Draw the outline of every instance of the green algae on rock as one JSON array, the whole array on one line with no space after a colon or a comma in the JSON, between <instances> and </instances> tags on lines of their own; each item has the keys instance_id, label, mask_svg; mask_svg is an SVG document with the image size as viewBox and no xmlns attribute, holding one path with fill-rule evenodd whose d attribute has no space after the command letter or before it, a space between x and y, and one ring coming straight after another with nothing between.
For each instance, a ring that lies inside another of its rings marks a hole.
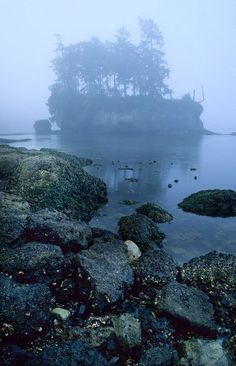
<instances>
[{"instance_id":1,"label":"green algae on rock","mask_svg":"<svg viewBox=\"0 0 236 366\"><path fill-rule=\"evenodd\" d=\"M161 223L170 222L173 218L173 216L166 210L155 204L151 203L147 203L141 206L136 209L136 212L144 215L151 219L155 222L157 223Z\"/></svg>"},{"instance_id":2,"label":"green algae on rock","mask_svg":"<svg viewBox=\"0 0 236 366\"><path fill-rule=\"evenodd\" d=\"M107 202L107 196L106 185L99 178L93 177L84 171L82 167L90 162L85 159L82 159L62 153L45 149L40 151L15 148L4 145L0 147L0 188L4 191L16 193L28 202L32 208L36 209L45 208L53 208L66 214L71 217L85 221L89 221L97 209L103 204Z\"/></svg>"},{"instance_id":3,"label":"green algae on rock","mask_svg":"<svg viewBox=\"0 0 236 366\"><path fill-rule=\"evenodd\" d=\"M236 192L232 190L226 190L215 189L211 190L205 190L192 194L184 199L178 206L182 209L187 212L191 212L199 215L203 215L217 217L225 217L236 216Z\"/></svg>"}]
</instances>

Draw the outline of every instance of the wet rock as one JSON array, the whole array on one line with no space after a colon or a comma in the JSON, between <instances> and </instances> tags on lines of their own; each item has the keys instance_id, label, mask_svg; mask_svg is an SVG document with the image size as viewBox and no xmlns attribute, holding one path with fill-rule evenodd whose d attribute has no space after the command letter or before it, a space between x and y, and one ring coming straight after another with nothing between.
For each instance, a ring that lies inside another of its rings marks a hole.
<instances>
[{"instance_id":1,"label":"wet rock","mask_svg":"<svg viewBox=\"0 0 236 366\"><path fill-rule=\"evenodd\" d=\"M38 241L58 245L66 252L71 250L76 252L82 249L87 248L91 239L92 235L91 230L86 223L77 221L71 220L64 214L55 210L44 209L32 214L28 217L26 224L26 228L24 232L24 239L27 241Z\"/></svg>"},{"instance_id":2,"label":"wet rock","mask_svg":"<svg viewBox=\"0 0 236 366\"><path fill-rule=\"evenodd\" d=\"M128 255L129 263L130 263L134 262L138 260L142 254L139 248L133 241L129 240L128 240L124 243L127 247L128 251Z\"/></svg>"},{"instance_id":3,"label":"wet rock","mask_svg":"<svg viewBox=\"0 0 236 366\"><path fill-rule=\"evenodd\" d=\"M112 232L108 230L103 229L94 227L91 228L92 232L92 243L94 244L99 243L103 244L102 243L106 242L117 241L118 237L117 235Z\"/></svg>"},{"instance_id":4,"label":"wet rock","mask_svg":"<svg viewBox=\"0 0 236 366\"><path fill-rule=\"evenodd\" d=\"M176 262L173 258L169 256L166 252L158 248L154 248L156 249L151 249L144 253L141 258L137 261L133 263L133 267L135 275L136 283L136 288L140 288L142 289L147 288L147 290L151 290L152 287L160 288L172 281L176 279L177 271L178 271Z\"/></svg>"},{"instance_id":5,"label":"wet rock","mask_svg":"<svg viewBox=\"0 0 236 366\"><path fill-rule=\"evenodd\" d=\"M112 321L116 336L120 341L123 344L127 347L131 349L140 345L142 340L141 327L140 320L128 313L115 317L112 318Z\"/></svg>"},{"instance_id":6,"label":"wet rock","mask_svg":"<svg viewBox=\"0 0 236 366\"><path fill-rule=\"evenodd\" d=\"M216 326L214 322L214 310L212 304L211 304L207 295L201 291L176 282L172 282L164 286L160 293L160 295L157 299L157 310L162 312L176 320L176 323L179 327L184 328L184 326L191 327L194 331L211 335L216 334Z\"/></svg>"},{"instance_id":7,"label":"wet rock","mask_svg":"<svg viewBox=\"0 0 236 366\"><path fill-rule=\"evenodd\" d=\"M69 319L71 314L70 315L70 311L67 310L62 308L56 307L58 308L54 308L51 312L52 316L57 319L61 321L65 321Z\"/></svg>"},{"instance_id":8,"label":"wet rock","mask_svg":"<svg viewBox=\"0 0 236 366\"><path fill-rule=\"evenodd\" d=\"M224 350L222 346L222 340L218 340L214 341L203 339L191 339L186 341L182 344L184 356L179 360L178 366L197 366L201 365L214 366L228 366L231 364L228 360Z\"/></svg>"},{"instance_id":9,"label":"wet rock","mask_svg":"<svg viewBox=\"0 0 236 366\"><path fill-rule=\"evenodd\" d=\"M177 365L178 360L178 356L177 352L170 348L165 346L163 347L153 347L146 351L142 356L138 365L139 366L173 366Z\"/></svg>"},{"instance_id":10,"label":"wet rock","mask_svg":"<svg viewBox=\"0 0 236 366\"><path fill-rule=\"evenodd\" d=\"M137 213L142 214L148 217L157 223L161 223L170 222L173 218L173 217L170 213L159 206L155 204L151 203L147 203L138 208L136 210Z\"/></svg>"},{"instance_id":11,"label":"wet rock","mask_svg":"<svg viewBox=\"0 0 236 366\"><path fill-rule=\"evenodd\" d=\"M58 281L62 276L65 268L65 262L60 248L56 246L38 243L30 243L14 249L3 249L0 253L0 270L5 273L10 274L17 282L30 283L38 282L50 284L50 283Z\"/></svg>"},{"instance_id":12,"label":"wet rock","mask_svg":"<svg viewBox=\"0 0 236 366\"><path fill-rule=\"evenodd\" d=\"M81 252L75 256L74 263L78 272L78 296L83 298L83 294L87 301L97 309L101 310L114 304L123 298L125 293L133 284L133 272L128 262L127 254L127 250L124 244L120 241L112 242L98 243L93 245L90 249Z\"/></svg>"},{"instance_id":13,"label":"wet rock","mask_svg":"<svg viewBox=\"0 0 236 366\"><path fill-rule=\"evenodd\" d=\"M163 238L164 240L164 235L152 220L145 216L140 214L133 214L130 216L126 216L122 217L119 221L119 233L121 237L124 241L130 240L136 243L139 247L142 252L144 252L148 249L152 247L161 247Z\"/></svg>"},{"instance_id":14,"label":"wet rock","mask_svg":"<svg viewBox=\"0 0 236 366\"><path fill-rule=\"evenodd\" d=\"M91 328L86 328L74 327L70 329L67 335L68 339L75 339L85 343L93 347L99 347L103 346L103 348L105 348L105 344L113 337L115 336L114 328L106 326L105 327Z\"/></svg>"},{"instance_id":15,"label":"wet rock","mask_svg":"<svg viewBox=\"0 0 236 366\"><path fill-rule=\"evenodd\" d=\"M185 211L195 213L195 214L218 217L228 217L236 215L236 192L231 190L223 190L216 189L212 190L208 190L200 191L189 196L182 201L178 206Z\"/></svg>"},{"instance_id":16,"label":"wet rock","mask_svg":"<svg viewBox=\"0 0 236 366\"><path fill-rule=\"evenodd\" d=\"M7 245L12 244L18 241L21 237L25 228L26 220L31 211L29 204L20 197L12 194L8 194L0 191L0 229L1 243L2 245L7 244Z\"/></svg>"},{"instance_id":17,"label":"wet rock","mask_svg":"<svg viewBox=\"0 0 236 366\"><path fill-rule=\"evenodd\" d=\"M82 342L78 341L64 341L62 342L56 342L52 343L43 349L44 350L33 358L33 359L26 362L25 366L78 366L108 366L108 362L106 360L96 349L89 346Z\"/></svg>"},{"instance_id":18,"label":"wet rock","mask_svg":"<svg viewBox=\"0 0 236 366\"><path fill-rule=\"evenodd\" d=\"M93 177L84 171L81 165L77 162L75 157L71 157L63 153L47 150L42 151L12 148L4 145L0 147L0 167L2 170L0 177L0 188L2 187L4 191L10 191L19 195L31 205L34 209L53 208L66 214L71 217L85 221L89 221L96 210L107 201L106 185L98 178Z\"/></svg>"},{"instance_id":19,"label":"wet rock","mask_svg":"<svg viewBox=\"0 0 236 366\"><path fill-rule=\"evenodd\" d=\"M30 339L35 336L38 336L48 328L50 324L50 316L49 311L52 300L52 296L50 291L46 285L42 284L27 285L17 284L8 277L0 273L0 324L7 324L12 327L11 336L18 340L20 342L25 339ZM7 332L6 337L8 334L8 330Z\"/></svg>"},{"instance_id":20,"label":"wet rock","mask_svg":"<svg viewBox=\"0 0 236 366\"><path fill-rule=\"evenodd\" d=\"M229 254L225 254L214 251L202 256L191 260L187 263L183 265L181 272L181 281L187 284L198 288L205 292L208 295L216 310L218 320L220 323L235 326L236 300L236 256Z\"/></svg>"}]
</instances>

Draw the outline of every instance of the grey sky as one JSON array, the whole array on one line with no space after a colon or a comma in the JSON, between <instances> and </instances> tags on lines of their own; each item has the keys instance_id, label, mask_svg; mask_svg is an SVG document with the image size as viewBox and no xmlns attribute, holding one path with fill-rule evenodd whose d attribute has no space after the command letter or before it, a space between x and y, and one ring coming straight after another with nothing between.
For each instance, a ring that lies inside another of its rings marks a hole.
<instances>
[{"instance_id":1,"label":"grey sky","mask_svg":"<svg viewBox=\"0 0 236 366\"><path fill-rule=\"evenodd\" d=\"M167 61L172 71L169 84L174 90L176 96L180 96L189 91L197 90L197 97L201 98L201 86L204 86L206 97L203 119L206 127L213 130L225 132L236 130L236 0L53 0L0 0L0 35L1 39L0 78L0 96L1 100L0 117L0 132L30 130L35 119L48 117L46 103L49 95L48 86L54 81L54 76L50 66L50 62L54 55L56 41L55 34L61 34L64 44L68 44L90 38L93 34L103 39L111 39L117 29L123 25L134 34L134 41L138 35L138 17L153 18L159 25L166 43L165 47Z\"/></svg>"}]
</instances>

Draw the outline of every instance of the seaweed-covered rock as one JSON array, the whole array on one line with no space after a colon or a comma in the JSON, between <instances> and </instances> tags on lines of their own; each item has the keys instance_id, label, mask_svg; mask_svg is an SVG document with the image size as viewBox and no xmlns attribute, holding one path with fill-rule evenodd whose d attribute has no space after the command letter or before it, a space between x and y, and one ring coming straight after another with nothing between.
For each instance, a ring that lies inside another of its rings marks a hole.
<instances>
[{"instance_id":1,"label":"seaweed-covered rock","mask_svg":"<svg viewBox=\"0 0 236 366\"><path fill-rule=\"evenodd\" d=\"M50 324L50 307L52 300L52 296L50 291L46 285L42 284L27 285L17 284L8 277L0 273L0 322L1 326L6 325L11 328L10 336L19 341L26 339L30 339L34 336L38 336L48 328ZM9 336L9 328L5 335L5 336Z\"/></svg>"},{"instance_id":2,"label":"seaweed-covered rock","mask_svg":"<svg viewBox=\"0 0 236 366\"><path fill-rule=\"evenodd\" d=\"M119 241L114 242L97 243L88 249L81 252L75 256L74 263L77 269L78 275L78 296L82 296L84 294L87 299L87 302L97 309L101 310L116 303L124 297L125 290L130 288L133 283L133 272L128 262L126 245Z\"/></svg>"},{"instance_id":3,"label":"seaweed-covered rock","mask_svg":"<svg viewBox=\"0 0 236 366\"><path fill-rule=\"evenodd\" d=\"M30 360L26 362L25 366L108 366L107 360L94 348L89 346L82 342L78 341L63 341L61 342L53 342L44 348L40 353Z\"/></svg>"},{"instance_id":4,"label":"seaweed-covered rock","mask_svg":"<svg viewBox=\"0 0 236 366\"><path fill-rule=\"evenodd\" d=\"M0 231L1 243L2 245L7 244L12 244L21 238L25 227L27 217L31 213L29 204L20 197L12 194L8 194L0 191Z\"/></svg>"},{"instance_id":5,"label":"seaweed-covered rock","mask_svg":"<svg viewBox=\"0 0 236 366\"><path fill-rule=\"evenodd\" d=\"M157 223L161 223L170 222L173 218L173 216L166 210L155 204L151 203L147 203L137 208L136 211L137 213L142 214L148 217Z\"/></svg>"},{"instance_id":6,"label":"seaweed-covered rock","mask_svg":"<svg viewBox=\"0 0 236 366\"><path fill-rule=\"evenodd\" d=\"M63 251L70 251L68 250L77 251L87 248L92 235L91 230L86 223L77 221L71 220L64 214L55 210L44 209L31 214L28 218L26 224L26 228L24 232L24 239L27 241L39 241L44 243L48 243L57 245L61 247Z\"/></svg>"},{"instance_id":7,"label":"seaweed-covered rock","mask_svg":"<svg viewBox=\"0 0 236 366\"><path fill-rule=\"evenodd\" d=\"M60 248L56 246L38 243L30 243L17 248L11 249L3 249L0 254L0 270L5 273L10 274L17 282L30 283L39 282L48 284L57 282L62 276L65 268L65 262Z\"/></svg>"},{"instance_id":8,"label":"seaweed-covered rock","mask_svg":"<svg viewBox=\"0 0 236 366\"><path fill-rule=\"evenodd\" d=\"M167 284L167 283L176 279L177 271L177 265L174 259L161 249L155 248L156 249L151 249L144 253L139 260L133 263L133 267L135 275L136 283L136 289L140 288L150 290L152 289L152 287L160 288Z\"/></svg>"},{"instance_id":9,"label":"seaweed-covered rock","mask_svg":"<svg viewBox=\"0 0 236 366\"><path fill-rule=\"evenodd\" d=\"M138 365L139 366L173 366L177 365L178 360L178 356L177 352L172 349L168 347L164 346L165 347L153 347L146 351L142 356Z\"/></svg>"},{"instance_id":10,"label":"seaweed-covered rock","mask_svg":"<svg viewBox=\"0 0 236 366\"><path fill-rule=\"evenodd\" d=\"M183 265L181 272L181 281L187 284L198 288L205 292L209 297L215 308L220 322L224 324L235 326L236 302L236 256L228 254L219 253L214 251L202 256L191 260L187 263Z\"/></svg>"},{"instance_id":11,"label":"seaweed-covered rock","mask_svg":"<svg viewBox=\"0 0 236 366\"><path fill-rule=\"evenodd\" d=\"M178 206L185 211L190 212L197 214L218 217L227 217L236 215L236 192L231 190L225 190L216 189L212 190L208 190L200 191L189 196L182 201Z\"/></svg>"},{"instance_id":12,"label":"seaweed-covered rock","mask_svg":"<svg viewBox=\"0 0 236 366\"><path fill-rule=\"evenodd\" d=\"M222 340L193 339L188 340L183 342L182 346L183 350L183 355L180 360L178 364L180 366L197 366L201 365L214 366L229 366L230 364L225 352L222 346Z\"/></svg>"},{"instance_id":13,"label":"seaweed-covered rock","mask_svg":"<svg viewBox=\"0 0 236 366\"><path fill-rule=\"evenodd\" d=\"M119 233L121 237L124 241L130 240L136 243L139 247L142 252L144 252L148 249L155 247L161 247L163 238L164 240L164 235L152 220L145 216L140 214L131 214L133 215L121 217L119 221Z\"/></svg>"},{"instance_id":14,"label":"seaweed-covered rock","mask_svg":"<svg viewBox=\"0 0 236 366\"><path fill-rule=\"evenodd\" d=\"M176 320L177 325L183 329L185 325L191 327L196 331L201 333L216 334L216 326L214 322L214 309L207 295L198 289L192 288L186 285L180 284L176 282L171 282L162 288L159 298L157 298L157 311L161 311L172 318Z\"/></svg>"},{"instance_id":15,"label":"seaweed-covered rock","mask_svg":"<svg viewBox=\"0 0 236 366\"><path fill-rule=\"evenodd\" d=\"M93 177L84 171L82 167L83 163L78 158L54 151L46 150L41 151L13 148L3 145L0 148L0 188L5 191L10 191L21 196L35 209L49 208L53 208L63 212L74 218L89 221L96 209L107 201L106 185L98 178Z\"/></svg>"}]
</instances>

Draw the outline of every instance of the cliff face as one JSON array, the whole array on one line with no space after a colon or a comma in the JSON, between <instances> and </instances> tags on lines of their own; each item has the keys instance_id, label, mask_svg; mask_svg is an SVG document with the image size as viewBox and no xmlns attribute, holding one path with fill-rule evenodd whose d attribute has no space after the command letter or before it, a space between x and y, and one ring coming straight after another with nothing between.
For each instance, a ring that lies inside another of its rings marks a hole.
<instances>
[{"instance_id":1,"label":"cliff face","mask_svg":"<svg viewBox=\"0 0 236 366\"><path fill-rule=\"evenodd\" d=\"M171 99L140 97L128 97L124 98L108 97L89 97L81 96L74 100L67 100L67 104L60 107L60 113L53 115L56 122L63 132L78 131L85 129L89 129L104 132L125 132L129 131L146 133L171 134L178 134L182 135L195 134L203 134L204 128L200 117L203 111L203 107L198 103L189 98L177 99Z\"/></svg>"}]
</instances>

